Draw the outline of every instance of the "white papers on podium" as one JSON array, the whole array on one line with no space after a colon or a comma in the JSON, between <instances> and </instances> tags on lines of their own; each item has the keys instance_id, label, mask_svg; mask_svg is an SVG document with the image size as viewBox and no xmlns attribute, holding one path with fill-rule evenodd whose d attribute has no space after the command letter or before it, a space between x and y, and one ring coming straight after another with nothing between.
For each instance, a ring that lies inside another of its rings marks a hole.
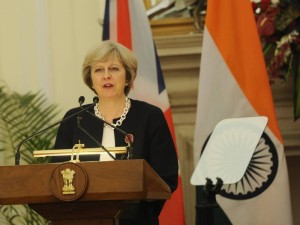
<instances>
[{"instance_id":1,"label":"white papers on podium","mask_svg":"<svg viewBox=\"0 0 300 225\"><path fill-rule=\"evenodd\" d=\"M206 178L211 179L215 185L218 178L221 178L224 184L232 184L241 180L244 174L266 126L268 121L267 117L247 117L243 118L235 118L225 119L219 122L214 129L205 147L201 157L194 171L190 181L192 185L205 185L207 181Z\"/></svg>"}]
</instances>

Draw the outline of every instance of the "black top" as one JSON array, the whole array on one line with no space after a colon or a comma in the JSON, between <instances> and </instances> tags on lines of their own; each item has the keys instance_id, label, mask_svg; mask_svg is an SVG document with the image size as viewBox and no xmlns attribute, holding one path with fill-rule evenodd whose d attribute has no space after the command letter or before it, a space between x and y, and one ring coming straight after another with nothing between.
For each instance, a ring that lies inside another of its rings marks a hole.
<instances>
[{"instance_id":1,"label":"black top","mask_svg":"<svg viewBox=\"0 0 300 225\"><path fill-rule=\"evenodd\" d=\"M178 161L172 137L163 113L158 107L149 104L141 101L131 99L131 106L126 118L119 128L134 136L133 144L132 142L134 158L139 159L145 159L149 164L157 173L169 186L172 192L177 188L178 176ZM86 148L99 147L95 141L78 128L76 115L61 124L58 131L55 144L55 149L72 149L74 145L79 143L84 143ZM133 225L158 225L158 217L165 201L156 201L154 202L141 202L138 215L135 221L120 221L120 225L130 224ZM103 122L94 116L86 112L82 112L80 122L81 126L99 142L101 143L103 132ZM116 146L127 146L124 134L114 129ZM80 161L98 161L100 156L80 156ZM53 157L52 162L68 161L71 157ZM65 118L81 110L79 107L70 110L65 114ZM89 111L94 114L93 106ZM118 120L117 118L114 123Z\"/></svg>"}]
</instances>

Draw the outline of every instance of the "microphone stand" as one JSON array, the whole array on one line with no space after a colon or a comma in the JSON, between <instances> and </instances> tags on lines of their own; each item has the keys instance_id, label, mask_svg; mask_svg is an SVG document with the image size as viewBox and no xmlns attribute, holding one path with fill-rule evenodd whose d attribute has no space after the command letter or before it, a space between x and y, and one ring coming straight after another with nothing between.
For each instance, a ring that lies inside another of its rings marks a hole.
<instances>
[{"instance_id":1,"label":"microphone stand","mask_svg":"<svg viewBox=\"0 0 300 225\"><path fill-rule=\"evenodd\" d=\"M20 163L20 149L23 144L27 141L40 134L45 132L46 131L63 122L85 111L87 111L87 109L94 107L95 103L85 108L81 108L83 109L79 111L53 124L46 128L36 132L31 135L20 142L18 145L15 156L15 165L19 165Z\"/></svg>"},{"instance_id":2,"label":"microphone stand","mask_svg":"<svg viewBox=\"0 0 300 225\"><path fill-rule=\"evenodd\" d=\"M213 185L213 183L211 179L210 178L206 178L206 183L203 190L205 200L202 202L196 205L196 225L213 225L214 223L214 210L217 206L218 208L218 203L216 201L216 194L219 194L221 190L223 183L222 179L217 177L217 181L215 185Z\"/></svg>"},{"instance_id":3,"label":"microphone stand","mask_svg":"<svg viewBox=\"0 0 300 225\"><path fill-rule=\"evenodd\" d=\"M77 118L77 125L80 130L81 130L88 136L100 147L113 159L116 160L116 159L103 145L99 142L89 133L83 128L81 127L80 120L83 118L79 116Z\"/></svg>"}]
</instances>

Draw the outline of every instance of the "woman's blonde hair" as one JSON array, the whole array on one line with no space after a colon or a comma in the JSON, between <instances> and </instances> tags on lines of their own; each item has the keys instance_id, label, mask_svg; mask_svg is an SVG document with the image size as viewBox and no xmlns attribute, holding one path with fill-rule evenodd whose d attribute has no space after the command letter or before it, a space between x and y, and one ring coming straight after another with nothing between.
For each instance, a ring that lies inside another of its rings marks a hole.
<instances>
[{"instance_id":1,"label":"woman's blonde hair","mask_svg":"<svg viewBox=\"0 0 300 225\"><path fill-rule=\"evenodd\" d=\"M117 57L117 58L125 69L126 73L126 85L124 91L125 95L128 95L132 86L134 80L135 80L137 72L137 60L133 52L124 46L114 41L107 40L102 42L90 50L90 51L86 56L84 60L82 71L83 79L85 83L89 88L95 92L92 86L93 86L91 76L91 69L93 65L99 62L103 62L107 60L111 56Z\"/></svg>"}]
</instances>

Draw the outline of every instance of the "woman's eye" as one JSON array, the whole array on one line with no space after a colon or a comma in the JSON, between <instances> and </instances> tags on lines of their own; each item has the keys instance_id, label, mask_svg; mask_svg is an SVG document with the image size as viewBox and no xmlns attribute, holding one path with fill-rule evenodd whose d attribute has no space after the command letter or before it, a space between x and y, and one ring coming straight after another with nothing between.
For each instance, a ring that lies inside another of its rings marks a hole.
<instances>
[{"instance_id":1,"label":"woman's eye","mask_svg":"<svg viewBox=\"0 0 300 225\"><path fill-rule=\"evenodd\" d=\"M100 72L104 70L101 68L97 68L93 71L96 73L96 72Z\"/></svg>"},{"instance_id":2,"label":"woman's eye","mask_svg":"<svg viewBox=\"0 0 300 225\"><path fill-rule=\"evenodd\" d=\"M117 67L112 67L111 66L110 71L119 71L119 68Z\"/></svg>"}]
</instances>

